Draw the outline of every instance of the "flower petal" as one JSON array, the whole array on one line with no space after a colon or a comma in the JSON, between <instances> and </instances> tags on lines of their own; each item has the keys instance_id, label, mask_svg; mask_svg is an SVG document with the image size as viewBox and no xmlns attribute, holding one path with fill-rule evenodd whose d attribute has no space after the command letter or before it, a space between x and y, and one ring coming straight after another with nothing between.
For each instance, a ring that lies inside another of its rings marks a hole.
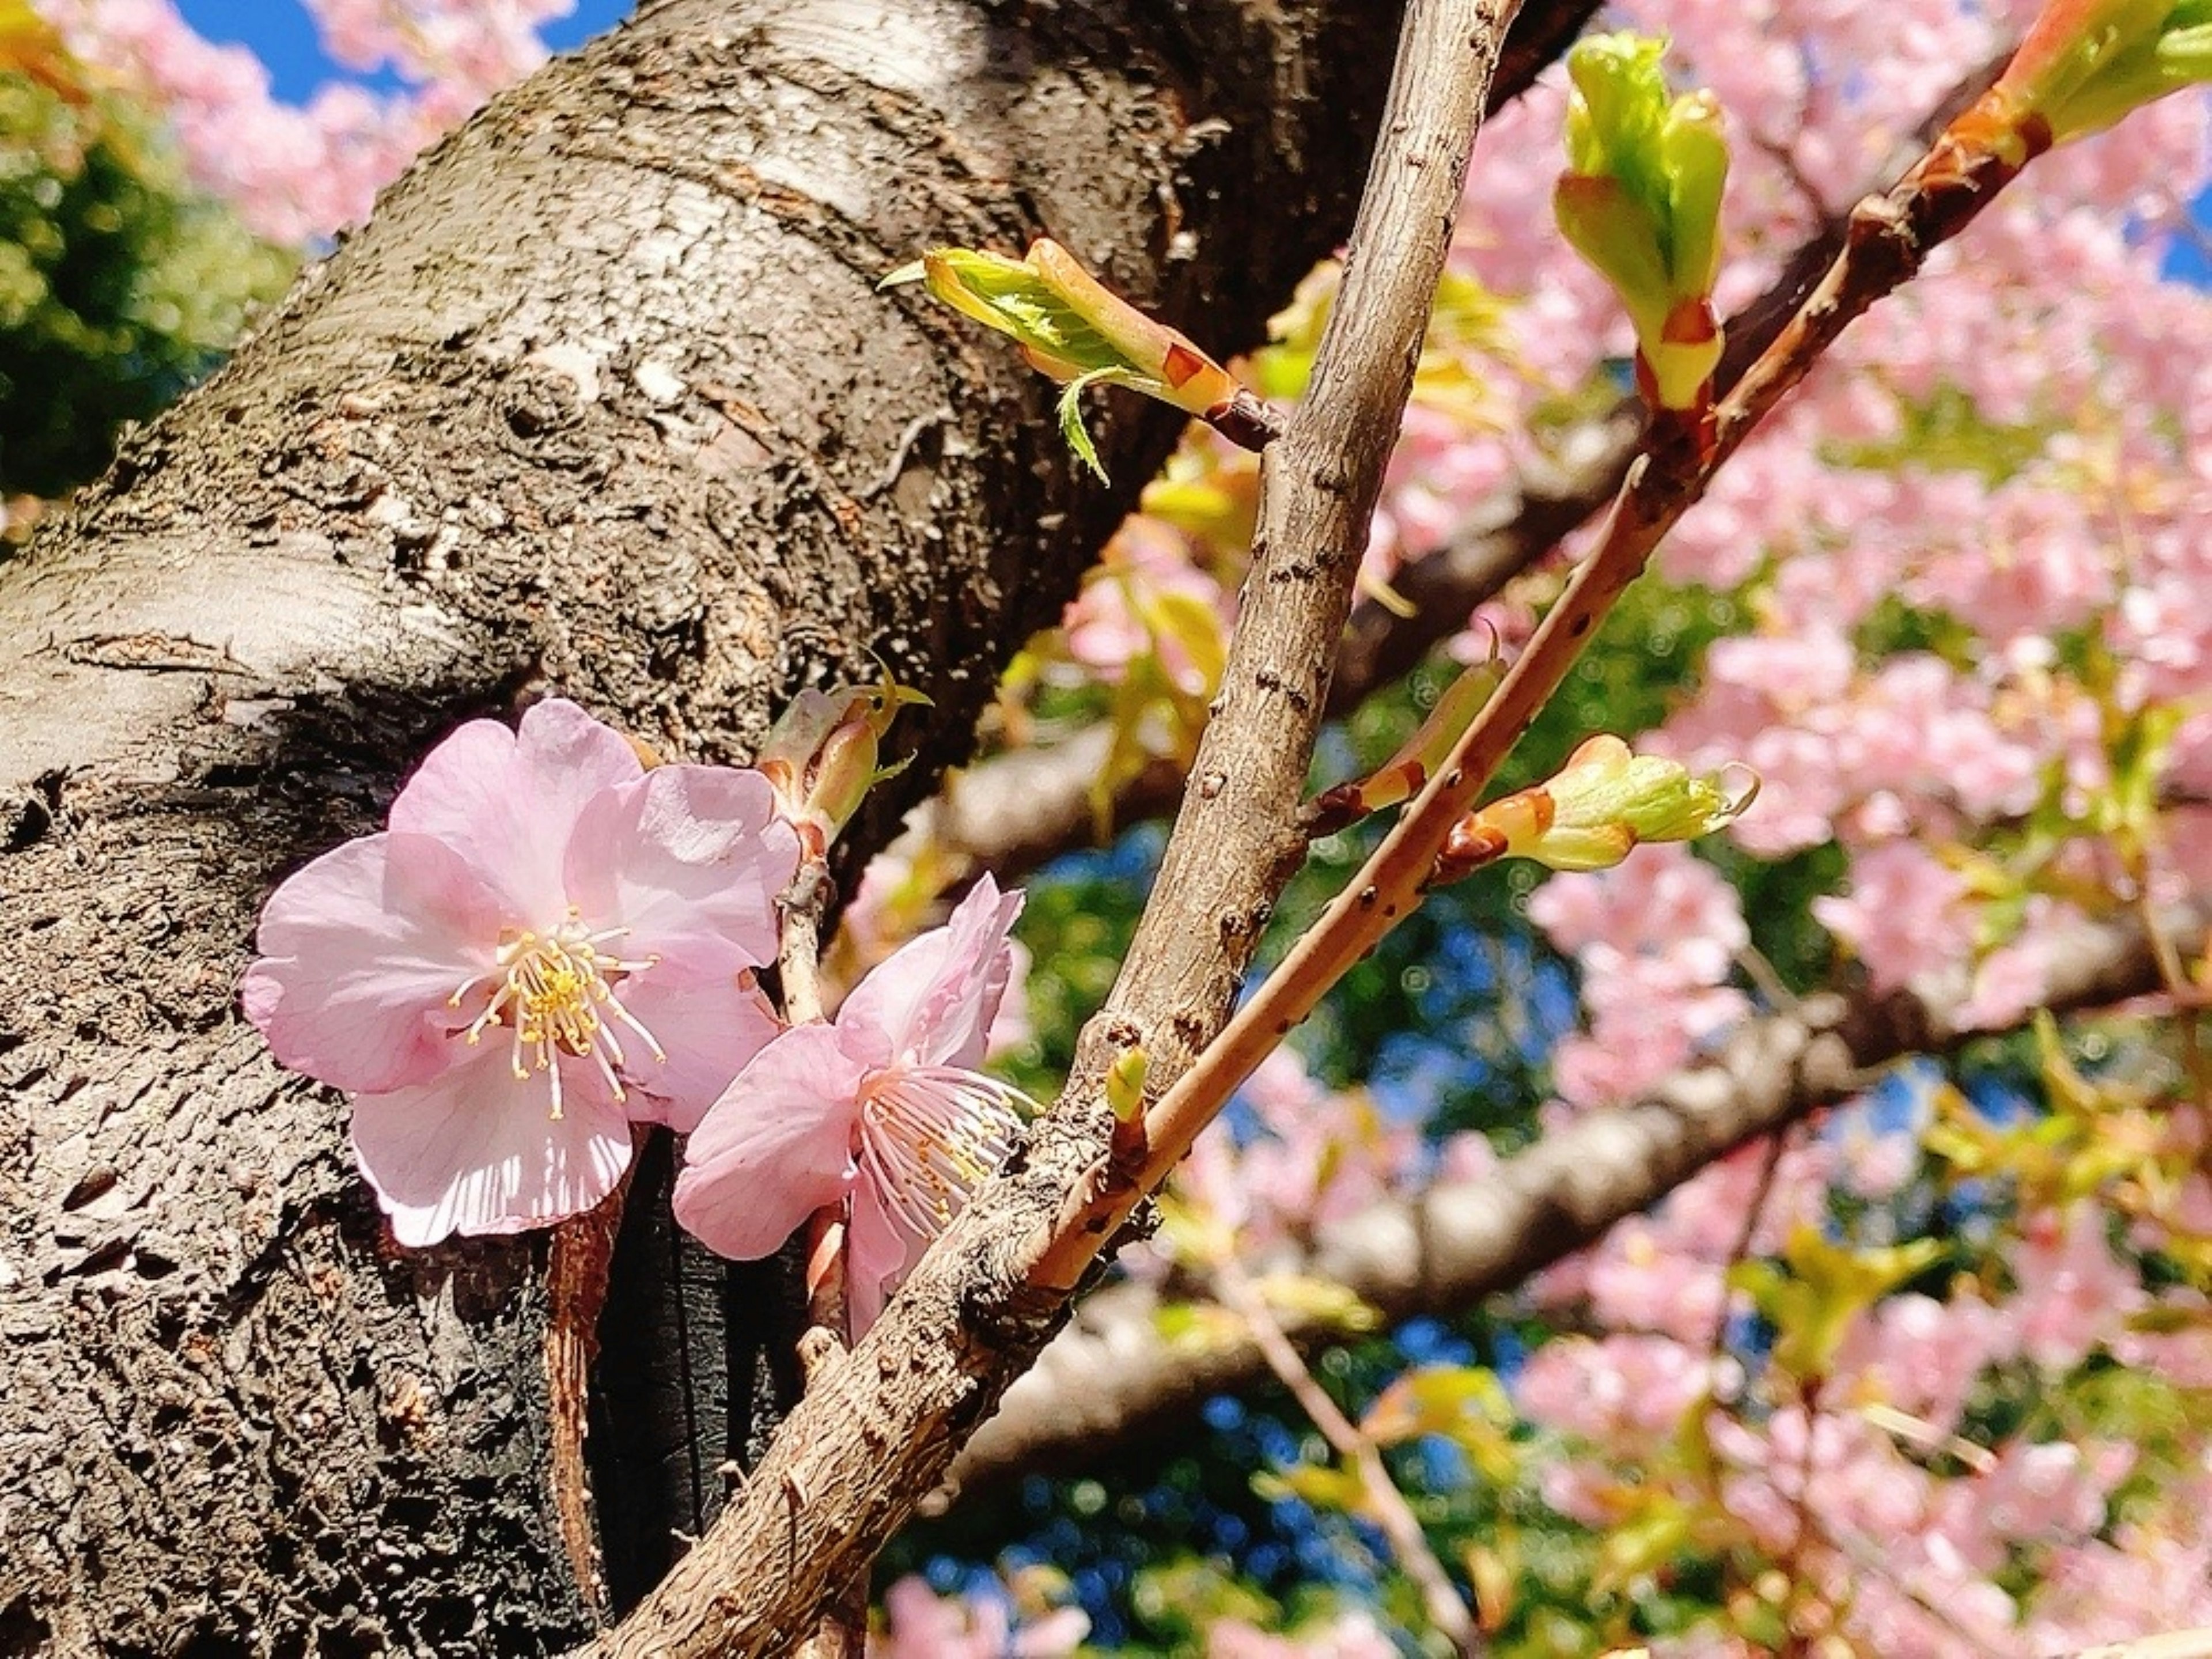
<instances>
[{"instance_id":1,"label":"flower petal","mask_svg":"<svg viewBox=\"0 0 2212 1659\"><path fill-rule=\"evenodd\" d=\"M377 1193L401 1245L424 1247L453 1235L505 1234L545 1225L592 1209L614 1190L629 1164L632 1146L630 1125L595 1074L580 1064L563 1061L564 1116L550 1119L548 1081L542 1074L515 1078L505 1044L487 1044L467 1063L417 1087L355 1097L350 1134L357 1161Z\"/></svg>"},{"instance_id":2,"label":"flower petal","mask_svg":"<svg viewBox=\"0 0 2212 1659\"><path fill-rule=\"evenodd\" d=\"M261 957L248 969L240 990L244 1010L283 1064L336 1087L374 1093L425 1082L461 1057L449 1034L465 1022L447 1000L467 980L493 965L501 902L460 854L437 841L414 835L379 834L347 842L315 860L280 884L263 911L257 939Z\"/></svg>"},{"instance_id":3,"label":"flower petal","mask_svg":"<svg viewBox=\"0 0 2212 1659\"><path fill-rule=\"evenodd\" d=\"M642 1041L626 1030L617 1031L625 1054L623 1078L630 1092L626 1109L634 1121L659 1122L685 1134L696 1130L702 1115L746 1066L784 1029L768 1000L747 975L690 984L661 978L657 967L622 988L623 1006L660 1043L666 1060L656 1062Z\"/></svg>"},{"instance_id":4,"label":"flower petal","mask_svg":"<svg viewBox=\"0 0 2212 1659\"><path fill-rule=\"evenodd\" d=\"M859 1090L866 1068L844 1054L830 1026L813 1024L790 1029L767 1045L706 1114L685 1146L685 1162L673 1191L673 1210L678 1222L719 1254L743 1261L772 1254L815 1210L840 1199L852 1178L851 1146Z\"/></svg>"},{"instance_id":5,"label":"flower petal","mask_svg":"<svg viewBox=\"0 0 2212 1659\"><path fill-rule=\"evenodd\" d=\"M873 1183L863 1180L854 1189L848 1238L848 1302L852 1335L856 1340L877 1321L890 1297L925 1251L929 1240L917 1236L884 1206Z\"/></svg>"},{"instance_id":6,"label":"flower petal","mask_svg":"<svg viewBox=\"0 0 2212 1659\"><path fill-rule=\"evenodd\" d=\"M584 809L566 853L565 886L569 899L594 926L626 928L617 948L628 958L658 956L663 975L724 981L738 968L765 965L775 958L778 924L775 901L795 873L799 857L798 834L776 815L774 789L758 772L732 768L681 765L660 767L634 781L604 792Z\"/></svg>"},{"instance_id":7,"label":"flower petal","mask_svg":"<svg viewBox=\"0 0 2212 1659\"><path fill-rule=\"evenodd\" d=\"M871 971L847 999L836 1022L849 1053L878 1066L897 1061L973 1068L981 1061L989 1029L1012 969L1009 932L1023 905L1021 892L1001 893L988 872L976 882L943 926L920 934Z\"/></svg>"},{"instance_id":8,"label":"flower petal","mask_svg":"<svg viewBox=\"0 0 2212 1659\"><path fill-rule=\"evenodd\" d=\"M560 919L568 902L562 881L564 854L584 807L603 789L638 780L644 768L622 735L567 700L550 699L530 708L514 732L497 721L477 720L461 726L430 751L393 800L390 829L434 836L455 848L508 898L510 923L542 929Z\"/></svg>"}]
</instances>

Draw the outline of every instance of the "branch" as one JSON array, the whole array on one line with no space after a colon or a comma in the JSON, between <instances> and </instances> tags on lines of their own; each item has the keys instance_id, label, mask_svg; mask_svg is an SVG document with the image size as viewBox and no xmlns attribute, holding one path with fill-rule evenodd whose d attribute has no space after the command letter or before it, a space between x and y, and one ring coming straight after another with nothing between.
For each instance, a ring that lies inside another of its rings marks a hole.
<instances>
[{"instance_id":1,"label":"branch","mask_svg":"<svg viewBox=\"0 0 2212 1659\"><path fill-rule=\"evenodd\" d=\"M1237 1316L1266 1363L1334 1449L1357 1474L1366 1508L1384 1534L1401 1567L1418 1587L1431 1623L1448 1638L1455 1652L1471 1659L1488 1651L1474 1616L1429 1543L1417 1516L1393 1480L1374 1441L1349 1419L1314 1376L1261 1293L1239 1269L1230 1264L1215 1274L1215 1287L1223 1305Z\"/></svg>"},{"instance_id":2,"label":"branch","mask_svg":"<svg viewBox=\"0 0 2212 1659\"><path fill-rule=\"evenodd\" d=\"M1340 1285L1394 1321L1458 1314L1595 1241L1620 1219L1647 1210L1720 1158L1861 1091L1868 1072L1917 1053L1943 1053L1982 1033L1957 1027L1946 1013L1963 999L1962 983L1923 983L1883 998L1823 995L1745 1024L1717 1051L1685 1068L1639 1102L1587 1115L1479 1178L1383 1202L1322 1231L1309 1249L1267 1269ZM1256 1344L1235 1340L1194 1351L1159 1334L1158 1291L1127 1282L1095 1294L974 1438L933 1508L1040 1468L1090 1466L1133 1440L1186 1427L1208 1397L1250 1390L1267 1371ZM2137 919L2080 925L2052 940L2055 970L2046 1006L2075 1012L2156 990L2160 981L2152 948ZM2212 901L2163 919L2170 937L2202 941L2212 920ZM1310 1346L1335 1336L1332 1328L1311 1321L1289 1325L1291 1337Z\"/></svg>"},{"instance_id":3,"label":"branch","mask_svg":"<svg viewBox=\"0 0 2212 1659\"><path fill-rule=\"evenodd\" d=\"M1032 1277L1055 1285L1092 1261L1101 1243L1167 1175L1264 1057L1443 876L1446 841L1667 533L1704 494L1719 469L1857 315L1914 276L1934 249L1963 231L2025 165L2007 146L1992 147L1960 124L1947 131L1886 195L1864 198L1851 212L1844 247L1817 287L1706 421L1676 412L1656 425L1653 445L1632 466L1596 543L1478 716L1364 864L1200 1056L1142 1116L1141 1158L1113 1159L1070 1195Z\"/></svg>"},{"instance_id":4,"label":"branch","mask_svg":"<svg viewBox=\"0 0 2212 1659\"><path fill-rule=\"evenodd\" d=\"M2212 1659L2212 1627L2169 1632L2085 1649L2072 1656L2070 1659Z\"/></svg>"},{"instance_id":5,"label":"branch","mask_svg":"<svg viewBox=\"0 0 2212 1659\"><path fill-rule=\"evenodd\" d=\"M1087 1030L1071 1085L1015 1173L988 1188L929 1253L867 1340L845 1360L832 1363L787 1421L751 1480L692 1552L595 1651L634 1659L781 1651L807 1628L827 1593L866 1564L941 1476L955 1449L1062 1319L1073 1282L1041 1283L1018 1246L1040 1234L1109 1141L1103 1078L1132 1038L1144 1044L1155 1075L1170 1080L1220 1028L1267 910L1304 854L1295 817L1367 526L1412 378L1493 64L1516 0L1417 0L1409 7L1376 155L1352 234L1342 297L1323 335L1309 396L1267 457L1251 575L1220 699L1154 894L1106 1012Z\"/></svg>"},{"instance_id":6,"label":"branch","mask_svg":"<svg viewBox=\"0 0 2212 1659\"><path fill-rule=\"evenodd\" d=\"M1630 398L1570 430L1546 457L1493 492L1443 548L1396 572L1392 585L1412 608L1409 615L1367 599L1356 605L1343 632L1328 702L1331 714L1344 715L1373 692L1401 678L1467 625L1468 616L1615 497L1644 440L1641 401ZM1096 841L1091 791L1105 764L1112 736L1102 724L1049 746L1012 750L986 760L955 778L940 797L917 808L898 844L904 850L926 842L964 870L990 869L1003 882L1014 882L1054 857ZM1770 345L1844 246L1850 215L1827 215L1785 262L1768 287L1727 321L1727 349L1716 384L1725 393ZM1996 78L2006 59L1999 55L1960 78L1870 176L1879 181L1900 175ZM1163 757L1123 786L1114 801L1113 823L1119 828L1172 811L1184 787L1182 769Z\"/></svg>"}]
</instances>

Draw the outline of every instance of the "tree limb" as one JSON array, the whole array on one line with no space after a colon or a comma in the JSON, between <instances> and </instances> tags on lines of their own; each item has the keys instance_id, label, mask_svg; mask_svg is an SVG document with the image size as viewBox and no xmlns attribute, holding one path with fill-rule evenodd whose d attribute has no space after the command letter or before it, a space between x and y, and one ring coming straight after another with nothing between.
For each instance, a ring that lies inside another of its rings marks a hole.
<instances>
[{"instance_id":1,"label":"tree limb","mask_svg":"<svg viewBox=\"0 0 2212 1659\"><path fill-rule=\"evenodd\" d=\"M1265 459L1253 566L1221 695L1153 895L1107 1008L1085 1032L1070 1085L1014 1173L987 1188L923 1261L870 1336L799 1404L750 1484L695 1550L595 1652L631 1659L779 1652L805 1627L830 1588L872 1556L938 1480L956 1447L1060 1322L1073 1282L1036 1282L1031 1248L1111 1143L1101 1084L1114 1057L1140 1043L1161 1081L1171 1080L1221 1026L1268 908L1304 854L1295 817L1367 526L1407 392L1511 0L1416 0L1408 8L1376 155L1352 238L1344 289L1322 338L1309 395Z\"/></svg>"},{"instance_id":2,"label":"tree limb","mask_svg":"<svg viewBox=\"0 0 2212 1659\"><path fill-rule=\"evenodd\" d=\"M1254 1267L1339 1283L1394 1321L1458 1314L1594 1242L1619 1220L1647 1210L1719 1158L1861 1091L1868 1072L1916 1054L1948 1052L1977 1034L1949 1019L1966 987L1938 981L1881 997L1820 995L1744 1024L1713 1054L1688 1066L1636 1103L1589 1113L1476 1180L1434 1187L1322 1228L1310 1248ZM1208 1397L1251 1389L1268 1370L1257 1344L1243 1340L1192 1348L1159 1334L1160 1294L1152 1286L1127 1281L1095 1293L972 1438L935 1506L998 1487L1026 1472L1096 1466L1133 1442L1187 1427ZM2048 1006L2061 1012L2093 1008L2158 989L2157 963L2140 923L2134 917L2081 926L2054 939ZM2172 937L2203 941L2212 901L2164 921ZM1284 1315L1292 1336L1310 1346L1337 1334L1317 1322L1299 1325Z\"/></svg>"}]
</instances>

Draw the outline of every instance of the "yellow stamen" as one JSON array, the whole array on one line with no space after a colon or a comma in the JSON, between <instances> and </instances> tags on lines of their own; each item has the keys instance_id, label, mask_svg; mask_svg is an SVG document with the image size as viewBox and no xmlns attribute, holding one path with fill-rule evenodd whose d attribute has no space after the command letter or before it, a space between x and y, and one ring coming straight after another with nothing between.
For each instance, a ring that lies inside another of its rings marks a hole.
<instances>
[{"instance_id":1,"label":"yellow stamen","mask_svg":"<svg viewBox=\"0 0 2212 1659\"><path fill-rule=\"evenodd\" d=\"M563 1114L563 1091L559 1059L562 1054L593 1060L617 1103L627 1097L620 1071L625 1055L610 1019L640 1037L656 1061L667 1059L659 1043L623 1005L616 989L625 978L653 967L659 958L626 959L603 948L628 932L623 927L590 931L572 907L564 921L547 933L522 930L501 939L493 970L463 983L447 1000L457 1009L471 992L489 981L495 982L489 999L460 1034L468 1044L477 1044L489 1028L510 1027L510 1063L514 1078L526 1081L533 1071L549 1073L551 1117L557 1121Z\"/></svg>"}]
</instances>

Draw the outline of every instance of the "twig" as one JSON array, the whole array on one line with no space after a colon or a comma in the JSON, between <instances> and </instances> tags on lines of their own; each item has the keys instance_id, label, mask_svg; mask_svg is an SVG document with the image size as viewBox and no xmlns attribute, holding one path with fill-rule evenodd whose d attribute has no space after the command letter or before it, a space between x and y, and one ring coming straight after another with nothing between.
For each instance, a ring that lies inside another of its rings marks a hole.
<instances>
[{"instance_id":1,"label":"twig","mask_svg":"<svg viewBox=\"0 0 2212 1659\"><path fill-rule=\"evenodd\" d=\"M1375 1443L1345 1415L1310 1370L1261 1295L1241 1269L1225 1263L1214 1273L1214 1285L1223 1304L1239 1316L1269 1367L1334 1449L1356 1472L1366 1505L1402 1566L1420 1591L1430 1621L1465 1659L1475 1659L1488 1650L1474 1616L1429 1543L1418 1517L1393 1480Z\"/></svg>"},{"instance_id":2,"label":"twig","mask_svg":"<svg viewBox=\"0 0 2212 1659\"><path fill-rule=\"evenodd\" d=\"M2069 1659L2212 1659L2212 1626L2165 1633L2093 1647L2069 1656Z\"/></svg>"},{"instance_id":3,"label":"twig","mask_svg":"<svg viewBox=\"0 0 2212 1659\"><path fill-rule=\"evenodd\" d=\"M1317 350L1308 396L1264 460L1253 560L1222 688L1155 885L1109 1003L1093 1025L1101 1041L1111 1021L1137 1027L1158 1078L1176 1078L1193 1060L1190 1035L1217 1032L1237 988L1235 976L1199 973L1215 945L1192 920L1218 917L1236 944L1235 965L1249 960L1268 908L1304 855L1297 813L1382 471L1407 398L1455 216L1494 47L1518 0L1428 0L1408 9L1377 153L1346 258L1341 288ZM1064 1297L1136 1200L1164 1172L1149 1158L1137 1168L1121 1159L1093 1164L1031 1261L1029 1285L1051 1299ZM1068 1091L1080 1098L1096 1087L1081 1055Z\"/></svg>"},{"instance_id":4,"label":"twig","mask_svg":"<svg viewBox=\"0 0 2212 1659\"><path fill-rule=\"evenodd\" d=\"M1867 198L1851 213L1843 249L1817 287L1719 406L1710 445L1678 434L1662 453L1650 450L1632 466L1597 542L1474 723L1363 867L1215 1041L1146 1114L1151 1153L1139 1168L1106 1171L1073 1197L1041 1255L1034 1278L1041 1284L1069 1285L1143 1196L1164 1179L1237 1087L1295 1024L1419 902L1451 827L1463 816L1668 530L1703 494L1718 469L1854 319L1915 273L1932 249L1963 229L2019 169L1943 137L1885 196Z\"/></svg>"},{"instance_id":5,"label":"twig","mask_svg":"<svg viewBox=\"0 0 2212 1659\"><path fill-rule=\"evenodd\" d=\"M1730 1277L1738 1265L1747 1260L1790 1137L1786 1126L1769 1136L1756 1182L1738 1232L1722 1262L1720 1293L1709 1345L1709 1373L1717 1378L1720 1361L1725 1352L1730 1309Z\"/></svg>"},{"instance_id":6,"label":"twig","mask_svg":"<svg viewBox=\"0 0 2212 1659\"><path fill-rule=\"evenodd\" d=\"M802 864L792 883L778 898L780 921L778 969L785 1018L793 1024L813 1023L825 1017L819 981L821 922L831 896L831 880L823 862L811 858Z\"/></svg>"},{"instance_id":7,"label":"twig","mask_svg":"<svg viewBox=\"0 0 2212 1659\"><path fill-rule=\"evenodd\" d=\"M2202 1109L2212 1107L2212 1058L2208 1058L2198 1030L2198 1021L2208 1000L2206 992L2192 981L2173 940L2162 926L2151 896L2148 860L2141 860L2130 872L2136 909L2146 929L2164 991L2172 1005L2179 1037L2184 1071L2188 1077L2196 1104Z\"/></svg>"},{"instance_id":8,"label":"twig","mask_svg":"<svg viewBox=\"0 0 2212 1659\"><path fill-rule=\"evenodd\" d=\"M799 1344L805 1387L811 1390L850 1343L847 1240L848 1234L842 1202L823 1206L810 1218L806 1230L807 1324ZM825 865L811 856L803 862L789 887L779 896L780 929L777 967L786 1018L794 1024L820 1021L825 1015L820 986L821 924L833 890ZM867 1579L865 1573L852 1575L820 1611L814 1630L799 1649L804 1659L860 1659L866 1643Z\"/></svg>"},{"instance_id":9,"label":"twig","mask_svg":"<svg viewBox=\"0 0 2212 1659\"><path fill-rule=\"evenodd\" d=\"M1856 1570L1878 1578L1984 1659L2002 1659L2002 1656L1984 1638L1965 1626L1939 1601L1892 1569L1877 1548L1859 1539L1847 1536L1814 1522L1814 1528L1821 1540L1849 1559ZM1801 1516L1807 1515L1801 1503Z\"/></svg>"},{"instance_id":10,"label":"twig","mask_svg":"<svg viewBox=\"0 0 2212 1659\"><path fill-rule=\"evenodd\" d=\"M960 1442L1054 1329L1073 1285L1042 1285L1018 1261L1068 1185L1080 1181L1108 1138L1103 1083L1117 1051L1106 1035L1122 1022L1137 1028L1154 1077L1172 1079L1222 1026L1266 915L1304 851L1294 825L1340 633L1445 256L1497 51L1519 0L1414 0L1407 10L1375 158L1353 231L1343 289L1323 335L1307 398L1266 456L1254 561L1217 714L1201 745L1195 780L1115 993L1087 1032L1061 1105L1038 1124L1018 1176L988 1186L926 1255L883 1318L848 1360L831 1367L785 1421L754 1479L697 1546L595 1650L628 1659L684 1659L768 1650L789 1641L932 1489ZM815 1497L794 1515L773 1500L775 1491L796 1480ZM773 1567L781 1540L795 1526L805 1540L783 1571Z\"/></svg>"}]
</instances>

